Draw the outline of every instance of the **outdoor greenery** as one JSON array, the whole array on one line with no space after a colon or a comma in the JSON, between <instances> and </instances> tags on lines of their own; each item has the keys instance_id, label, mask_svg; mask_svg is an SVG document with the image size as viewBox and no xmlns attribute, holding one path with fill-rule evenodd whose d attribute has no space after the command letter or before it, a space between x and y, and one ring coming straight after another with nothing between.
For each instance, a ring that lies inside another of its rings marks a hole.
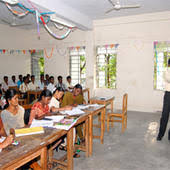
<instances>
[{"instance_id":1,"label":"outdoor greenery","mask_svg":"<svg viewBox=\"0 0 170 170\"><path fill-rule=\"evenodd\" d=\"M116 88L116 54L105 54L105 63L101 65L98 65L98 71L103 71L105 75L105 86L103 87L108 88ZM98 81L100 81L100 77L98 77Z\"/></svg>"},{"instance_id":2,"label":"outdoor greenery","mask_svg":"<svg viewBox=\"0 0 170 170\"><path fill-rule=\"evenodd\" d=\"M40 58L38 63L39 65L40 71L40 75L43 74L44 74L44 58L42 58L44 57Z\"/></svg>"}]
</instances>

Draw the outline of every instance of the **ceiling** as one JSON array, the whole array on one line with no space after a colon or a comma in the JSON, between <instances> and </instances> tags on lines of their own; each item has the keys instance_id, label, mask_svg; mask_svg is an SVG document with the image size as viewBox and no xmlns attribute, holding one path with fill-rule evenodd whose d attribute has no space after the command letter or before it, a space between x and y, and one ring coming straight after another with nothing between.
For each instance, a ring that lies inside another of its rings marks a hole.
<instances>
[{"instance_id":1,"label":"ceiling","mask_svg":"<svg viewBox=\"0 0 170 170\"><path fill-rule=\"evenodd\" d=\"M170 9L170 0L120 0L121 4L126 5L136 4L140 4L141 6L140 8L115 10L107 14L104 13L111 8L112 8L112 4L107 0L33 0L31 1L37 4L41 4L41 6L37 6L42 12L46 11L46 12L50 10L56 12L58 16L59 16L75 23L79 28L92 29L92 21L97 19L101 19L113 17L117 17L130 15L134 15L148 13L158 12L165 11L169 11ZM18 24L32 24L29 26L21 26L20 28L28 29L32 28L30 29L36 28L36 23L35 16L31 14L29 14L21 19L17 17L14 16L6 7L1 1L0 3L0 24L5 24L1 19L9 21L7 22L12 22L14 17L15 17L17 25ZM31 8L31 6L28 0L18 0L22 3L26 6L26 7ZM44 7L48 8L49 10L45 9Z\"/></svg>"},{"instance_id":2,"label":"ceiling","mask_svg":"<svg viewBox=\"0 0 170 170\"><path fill-rule=\"evenodd\" d=\"M170 10L170 0L120 0L120 3L123 5L140 4L141 6L140 8L132 9L124 9L116 11L116 10L113 11L108 14L105 14L105 12L111 8L113 8L112 7L111 3L107 0L62 0L64 3L80 11L88 16L92 19L101 19L106 18L123 16L140 14L147 13L155 12L166 11ZM115 0L111 0L113 1Z\"/></svg>"}]
</instances>

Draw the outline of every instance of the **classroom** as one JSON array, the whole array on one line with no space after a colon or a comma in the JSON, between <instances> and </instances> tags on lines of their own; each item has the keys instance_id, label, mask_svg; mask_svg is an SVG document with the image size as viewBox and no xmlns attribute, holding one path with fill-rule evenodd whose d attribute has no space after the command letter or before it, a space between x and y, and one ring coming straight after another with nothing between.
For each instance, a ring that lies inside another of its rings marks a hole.
<instances>
[{"instance_id":1,"label":"classroom","mask_svg":"<svg viewBox=\"0 0 170 170\"><path fill-rule=\"evenodd\" d=\"M170 0L163 0L78 0L0 0L0 113L0 169L34 169L101 170L170 170L170 148L170 125L169 121L170 107L170 68ZM66 122L60 128L61 121ZM70 126L66 128L67 121L69 121Z\"/></svg>"}]
</instances>

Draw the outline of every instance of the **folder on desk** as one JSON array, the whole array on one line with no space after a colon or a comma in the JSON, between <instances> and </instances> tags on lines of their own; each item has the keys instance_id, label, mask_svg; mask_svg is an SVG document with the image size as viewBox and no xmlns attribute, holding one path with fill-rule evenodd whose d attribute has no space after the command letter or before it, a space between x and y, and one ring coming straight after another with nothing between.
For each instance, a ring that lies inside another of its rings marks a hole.
<instances>
[{"instance_id":1,"label":"folder on desk","mask_svg":"<svg viewBox=\"0 0 170 170\"><path fill-rule=\"evenodd\" d=\"M43 127L33 127L31 128L25 128L19 129L15 129L15 136L17 137L29 135L39 134L44 133L44 131Z\"/></svg>"}]
</instances>

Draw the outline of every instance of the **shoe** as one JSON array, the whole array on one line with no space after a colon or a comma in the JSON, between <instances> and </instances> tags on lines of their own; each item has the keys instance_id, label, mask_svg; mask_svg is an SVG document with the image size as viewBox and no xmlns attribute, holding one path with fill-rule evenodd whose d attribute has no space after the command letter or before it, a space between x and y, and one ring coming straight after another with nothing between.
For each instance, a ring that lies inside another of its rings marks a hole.
<instances>
[{"instance_id":1,"label":"shoe","mask_svg":"<svg viewBox=\"0 0 170 170\"><path fill-rule=\"evenodd\" d=\"M162 139L163 138L158 135L157 137L157 141L161 141Z\"/></svg>"},{"instance_id":2,"label":"shoe","mask_svg":"<svg viewBox=\"0 0 170 170\"><path fill-rule=\"evenodd\" d=\"M168 137L169 142L170 140L170 130L169 128Z\"/></svg>"}]
</instances>

